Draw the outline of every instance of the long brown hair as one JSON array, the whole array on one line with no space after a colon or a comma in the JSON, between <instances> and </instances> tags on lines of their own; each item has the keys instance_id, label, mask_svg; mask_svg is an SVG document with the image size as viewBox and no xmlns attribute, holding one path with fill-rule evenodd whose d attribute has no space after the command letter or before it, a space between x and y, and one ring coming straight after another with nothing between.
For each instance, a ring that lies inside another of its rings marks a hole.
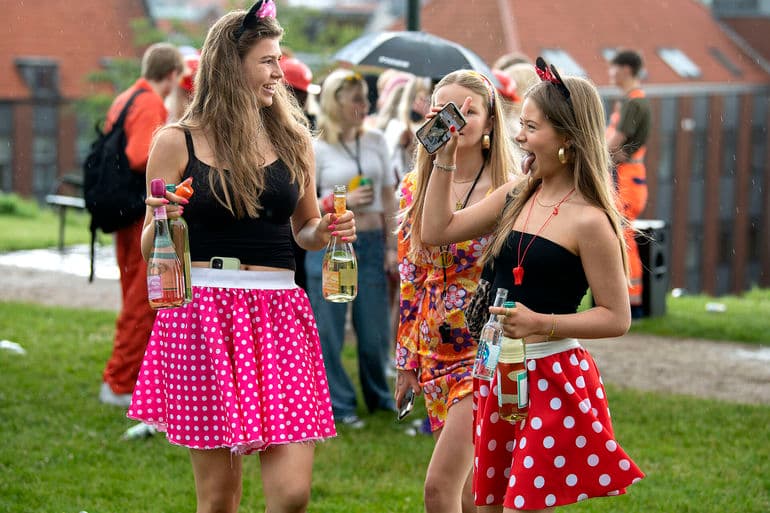
<instances>
[{"instance_id":1,"label":"long brown hair","mask_svg":"<svg viewBox=\"0 0 770 513\"><path fill-rule=\"evenodd\" d=\"M511 141L507 131L504 115L498 95L494 89L490 89L485 81L477 72L468 70L458 70L447 75L435 86L430 103L435 106L436 93L441 87L452 84L456 84L465 88L480 96L488 107L488 115L492 121L492 129L490 133L491 146L489 150L482 150L486 166L489 170L493 189L500 187L511 179L513 175L518 173L518 167L514 160ZM422 145L418 144L415 157L416 187L413 203L399 214L401 221L399 229L408 230L407 235L411 238L409 258L414 260L425 247L422 241L420 220L423 214L426 194L434 157L428 153ZM490 99L490 93L495 96Z\"/></svg>"},{"instance_id":2,"label":"long brown hair","mask_svg":"<svg viewBox=\"0 0 770 513\"><path fill-rule=\"evenodd\" d=\"M570 143L568 157L572 165L575 187L588 203L604 211L619 241L623 258L624 269L628 267L622 231L623 217L616 208L615 197L610 174L611 161L604 134L604 109L599 95L595 87L585 79L574 77L566 77L564 82L570 93L571 105L551 82L541 82L533 86L524 97L534 102L560 135L565 135ZM513 228L514 223L526 203L541 183L540 179L530 179L518 184L512 192L513 199L507 203L496 228L493 242L485 248L482 259L485 263L499 254Z\"/></svg>"},{"instance_id":3,"label":"long brown hair","mask_svg":"<svg viewBox=\"0 0 770 513\"><path fill-rule=\"evenodd\" d=\"M216 198L237 217L258 217L261 206L259 199L265 187L265 176L262 171L266 165L264 151L258 144L258 135L266 133L279 157L288 166L292 183L299 182L301 195L312 174L312 146L305 116L294 98L281 83L276 86L272 105L261 108L254 92L246 81L242 60L251 48L263 39L283 37L283 29L274 18L261 18L254 28L245 30L239 39L234 36L247 12L240 10L226 14L211 27L202 48L199 67L195 82L195 92L190 105L178 125L184 128L203 130L211 138L210 143L216 157L215 170L209 177L209 184ZM217 178L221 188L213 186Z\"/></svg>"}]
</instances>

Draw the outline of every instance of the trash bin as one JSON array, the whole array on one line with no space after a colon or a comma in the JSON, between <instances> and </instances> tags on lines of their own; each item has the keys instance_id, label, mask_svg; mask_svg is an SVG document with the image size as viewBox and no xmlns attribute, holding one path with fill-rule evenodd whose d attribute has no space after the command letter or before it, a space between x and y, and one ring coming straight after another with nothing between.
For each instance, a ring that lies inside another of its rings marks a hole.
<instances>
[{"instance_id":1,"label":"trash bin","mask_svg":"<svg viewBox=\"0 0 770 513\"><path fill-rule=\"evenodd\" d=\"M643 270L642 281L643 285L642 302L643 317L653 317L665 315L666 311L666 296L668 291L670 278L669 267L670 253L669 228L666 222L661 220L638 219L633 221L633 225L638 231L635 238L638 247Z\"/></svg>"}]
</instances>

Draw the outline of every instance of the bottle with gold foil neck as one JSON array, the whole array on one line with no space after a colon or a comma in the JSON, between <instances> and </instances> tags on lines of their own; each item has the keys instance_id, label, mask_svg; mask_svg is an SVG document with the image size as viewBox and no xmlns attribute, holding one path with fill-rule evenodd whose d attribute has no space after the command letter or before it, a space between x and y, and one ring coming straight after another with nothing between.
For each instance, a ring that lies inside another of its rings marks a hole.
<instances>
[{"instance_id":1,"label":"bottle with gold foil neck","mask_svg":"<svg viewBox=\"0 0 770 513\"><path fill-rule=\"evenodd\" d=\"M357 294L357 262L353 246L350 242L345 242L340 238L333 235L328 244L323 258L322 271L322 295L328 301L340 303L353 301ZM334 185L334 209L337 216L344 214L346 210L346 197L347 189L345 185Z\"/></svg>"}]
</instances>

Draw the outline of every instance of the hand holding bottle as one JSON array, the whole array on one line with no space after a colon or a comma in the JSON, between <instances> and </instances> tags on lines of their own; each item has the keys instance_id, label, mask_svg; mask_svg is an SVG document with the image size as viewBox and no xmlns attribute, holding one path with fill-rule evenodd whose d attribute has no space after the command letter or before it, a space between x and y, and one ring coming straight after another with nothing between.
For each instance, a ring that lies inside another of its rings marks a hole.
<instances>
[{"instance_id":1,"label":"hand holding bottle","mask_svg":"<svg viewBox=\"0 0 770 513\"><path fill-rule=\"evenodd\" d=\"M521 338L530 337L533 335L548 335L551 328L552 320L550 315L545 315L534 312L521 303L516 301L515 307L511 308L495 307L490 307L490 313L498 315L504 331L505 336L512 338Z\"/></svg>"},{"instance_id":2,"label":"hand holding bottle","mask_svg":"<svg viewBox=\"0 0 770 513\"><path fill-rule=\"evenodd\" d=\"M155 197L149 194L145 200L145 204L154 209L160 206L165 206L168 219L176 219L183 215L184 207L189 202L187 198L178 193L173 193L166 191L164 197Z\"/></svg>"},{"instance_id":3,"label":"hand holding bottle","mask_svg":"<svg viewBox=\"0 0 770 513\"><path fill-rule=\"evenodd\" d=\"M332 236L338 237L347 242L353 242L356 240L355 219L352 211L346 210L343 215L329 213L322 216L321 220L316 229L320 239L323 241L324 245L328 243Z\"/></svg>"}]
</instances>

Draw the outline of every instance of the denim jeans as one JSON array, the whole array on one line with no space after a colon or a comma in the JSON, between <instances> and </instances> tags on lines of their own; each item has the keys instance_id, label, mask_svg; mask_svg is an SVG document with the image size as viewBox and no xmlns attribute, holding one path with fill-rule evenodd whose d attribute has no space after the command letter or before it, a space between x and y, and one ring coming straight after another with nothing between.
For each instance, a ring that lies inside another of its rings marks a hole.
<instances>
[{"instance_id":1,"label":"denim jeans","mask_svg":"<svg viewBox=\"0 0 770 513\"><path fill-rule=\"evenodd\" d=\"M385 363L388 359L391 346L389 307L387 293L387 278L384 269L384 234L382 230L357 232L357 239L354 245L358 266L358 289L357 296L352 303L352 321L357 340L358 371L365 404L370 412L379 409L394 410L394 401L385 374ZM349 303L333 303L324 300L322 294L321 273L324 250L315 252L308 252L306 256L307 291L316 319L330 391L334 416L338 419L356 413L357 404L355 390L349 376L343 367L341 355L344 342L346 315Z\"/></svg>"}]
</instances>

